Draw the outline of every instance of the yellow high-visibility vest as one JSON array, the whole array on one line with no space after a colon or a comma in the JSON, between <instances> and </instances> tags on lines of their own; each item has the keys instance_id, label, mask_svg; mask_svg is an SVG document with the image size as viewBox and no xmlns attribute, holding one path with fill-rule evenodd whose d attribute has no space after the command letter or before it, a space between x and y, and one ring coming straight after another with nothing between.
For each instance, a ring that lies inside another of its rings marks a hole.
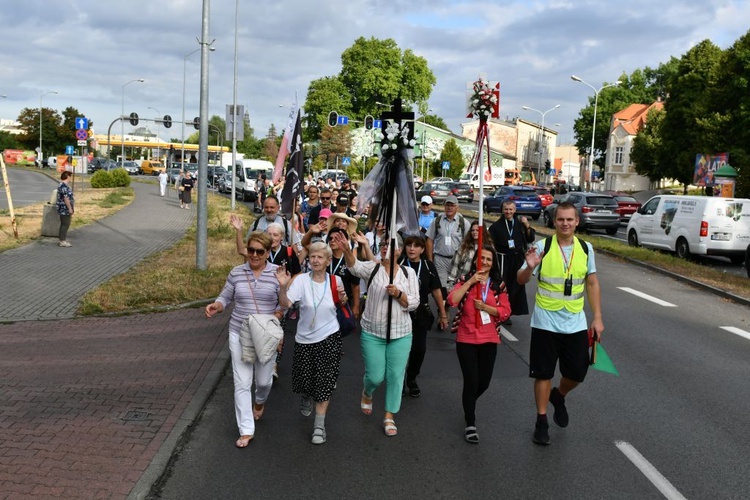
<instances>
[{"instance_id":1,"label":"yellow high-visibility vest","mask_svg":"<svg viewBox=\"0 0 750 500\"><path fill-rule=\"evenodd\" d=\"M544 264L539 271L536 301L540 308L551 311L556 311L564 308L573 313L583 311L584 301L585 280L588 270L588 257L587 252L578 238L574 237L574 246L568 275L565 274L565 262L555 234L552 238L549 250L543 257ZM564 282L569 275L572 279L572 294L567 296L564 293Z\"/></svg>"}]
</instances>

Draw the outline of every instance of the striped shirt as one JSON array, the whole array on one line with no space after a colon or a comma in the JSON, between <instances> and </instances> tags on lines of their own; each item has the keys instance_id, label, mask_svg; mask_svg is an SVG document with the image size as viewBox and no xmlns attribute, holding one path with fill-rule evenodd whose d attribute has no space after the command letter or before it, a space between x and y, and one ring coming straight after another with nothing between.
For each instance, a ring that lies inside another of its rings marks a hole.
<instances>
[{"instance_id":1,"label":"striped shirt","mask_svg":"<svg viewBox=\"0 0 750 500\"><path fill-rule=\"evenodd\" d=\"M368 295L361 321L363 331L381 338L386 338L388 321L388 296L386 288L390 281L388 273L381 265L368 290ZM409 312L415 310L419 304L419 286L416 271L406 266L408 276L404 276L403 270L397 265L393 284L407 296L408 307L404 307L394 299L392 308L391 339L404 337L412 333L412 324ZM368 280L373 271L379 264L374 262L357 260L356 265L349 270L355 276Z\"/></svg>"},{"instance_id":2,"label":"striped shirt","mask_svg":"<svg viewBox=\"0 0 750 500\"><path fill-rule=\"evenodd\" d=\"M246 262L245 264L232 268L217 301L225 308L234 301L234 307L230 320L230 330L239 331L242 323L251 313L271 314L280 309L278 298L279 290L279 284L275 274L278 266L268 263L260 276L256 281L255 275Z\"/></svg>"}]
</instances>

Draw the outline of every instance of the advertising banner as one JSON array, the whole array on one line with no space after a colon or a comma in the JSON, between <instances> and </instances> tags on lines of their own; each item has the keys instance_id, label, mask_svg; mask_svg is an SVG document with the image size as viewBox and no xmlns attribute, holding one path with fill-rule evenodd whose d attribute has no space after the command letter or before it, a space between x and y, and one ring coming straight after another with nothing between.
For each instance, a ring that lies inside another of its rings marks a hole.
<instances>
[{"instance_id":1,"label":"advertising banner","mask_svg":"<svg viewBox=\"0 0 750 500\"><path fill-rule=\"evenodd\" d=\"M711 186L715 185L714 176L715 171L722 166L728 164L728 154L726 153L714 154L716 155L698 154L696 156L693 184L697 186Z\"/></svg>"},{"instance_id":2,"label":"advertising banner","mask_svg":"<svg viewBox=\"0 0 750 500\"><path fill-rule=\"evenodd\" d=\"M36 159L36 152L29 150L24 150L6 149L3 153L5 162L10 165L26 165L31 166L35 165Z\"/></svg>"}]
</instances>

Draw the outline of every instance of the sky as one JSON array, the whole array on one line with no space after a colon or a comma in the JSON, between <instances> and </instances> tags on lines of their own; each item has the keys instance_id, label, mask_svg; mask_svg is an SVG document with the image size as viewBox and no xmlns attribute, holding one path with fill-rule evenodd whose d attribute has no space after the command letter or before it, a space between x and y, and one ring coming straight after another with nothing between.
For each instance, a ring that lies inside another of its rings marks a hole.
<instances>
[{"instance_id":1,"label":"sky","mask_svg":"<svg viewBox=\"0 0 750 500\"><path fill-rule=\"evenodd\" d=\"M683 54L705 38L726 49L749 29L750 2L737 0L631 0L627 2L584 0L478 1L472 0L240 0L238 13L237 102L247 108L256 136L263 137L272 123L283 129L289 112L279 106L289 106L297 92L302 105L311 80L337 74L341 68L340 54L359 37L393 38L402 50L409 49L426 59L437 80L428 105L456 134L465 120L466 85L481 75L501 84L500 117L541 121L541 113L522 110L523 105L543 111L561 105L546 115L545 125L559 131L558 144L573 140L573 122L594 91L569 79L573 73L597 88L639 68L653 67ZM0 119L15 119L23 108L39 108L41 94L57 91L43 96L43 106L61 111L72 105L92 120L96 133L106 133L108 125L120 116L124 95L126 115L136 111L142 119L170 115L175 122L182 118L183 82L186 120L199 115L200 56L198 40L202 32L202 0L26 0L0 10L0 96ZM209 114L224 116L225 105L233 103L236 0L208 0L210 7L208 40L216 50L209 53ZM163 139L180 138L180 125L174 125L170 131L160 131ZM195 130L186 126L186 136Z\"/></svg>"}]
</instances>

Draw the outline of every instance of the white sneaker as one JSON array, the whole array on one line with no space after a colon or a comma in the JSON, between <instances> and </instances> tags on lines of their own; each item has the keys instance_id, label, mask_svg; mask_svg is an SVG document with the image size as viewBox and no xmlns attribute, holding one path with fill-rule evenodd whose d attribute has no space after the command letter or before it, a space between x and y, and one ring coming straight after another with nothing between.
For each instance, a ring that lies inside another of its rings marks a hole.
<instances>
[{"instance_id":1,"label":"white sneaker","mask_svg":"<svg viewBox=\"0 0 750 500\"><path fill-rule=\"evenodd\" d=\"M72 245L67 241L60 241L58 245L61 247L71 247Z\"/></svg>"}]
</instances>

